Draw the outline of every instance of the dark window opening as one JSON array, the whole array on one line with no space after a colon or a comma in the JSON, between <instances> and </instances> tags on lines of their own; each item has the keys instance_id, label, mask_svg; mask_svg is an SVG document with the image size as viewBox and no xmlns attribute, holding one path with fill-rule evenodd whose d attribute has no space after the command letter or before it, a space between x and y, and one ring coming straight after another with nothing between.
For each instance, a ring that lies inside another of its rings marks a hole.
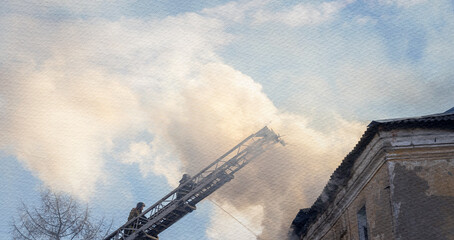
<instances>
[{"instance_id":1,"label":"dark window opening","mask_svg":"<svg viewBox=\"0 0 454 240\"><path fill-rule=\"evenodd\" d=\"M366 209L364 205L358 212L357 215L358 226L359 236L359 240L368 240L368 226L367 222Z\"/></svg>"}]
</instances>

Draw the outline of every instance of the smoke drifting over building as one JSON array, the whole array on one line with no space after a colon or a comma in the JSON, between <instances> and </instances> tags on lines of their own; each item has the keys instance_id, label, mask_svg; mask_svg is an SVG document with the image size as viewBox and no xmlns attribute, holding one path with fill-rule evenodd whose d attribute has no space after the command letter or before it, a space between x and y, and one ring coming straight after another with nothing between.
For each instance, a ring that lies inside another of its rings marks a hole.
<instances>
[{"instance_id":1,"label":"smoke drifting over building","mask_svg":"<svg viewBox=\"0 0 454 240\"><path fill-rule=\"evenodd\" d=\"M454 107L443 113L411 118L404 118L372 121L358 143L334 172L324 190L310 208L301 209L292 223L293 239L361 239L451 239L454 235L453 229L454 225L453 210L454 198L452 172L454 168L453 160L454 132Z\"/></svg>"},{"instance_id":2,"label":"smoke drifting over building","mask_svg":"<svg viewBox=\"0 0 454 240\"><path fill-rule=\"evenodd\" d=\"M182 91L182 98L177 107L170 112L165 107L163 112L152 111L166 121L153 123L157 130L155 140L173 147L177 156L183 160L181 171L194 174L235 145L246 136L270 122L269 126L282 135L288 144L285 148L277 147L257 159L237 174L236 179L217 191L214 196L214 201L234 207L240 211L257 206L263 207L263 218L255 224L263 226L263 238L282 238L286 236L288 224L292 217L295 208L302 199L309 202L314 199L316 189L321 189L324 183L320 181L323 176L327 177L337 164L336 159L346 152L345 144L351 139L355 139L360 133L362 125L339 120L336 132L329 133L335 136L334 138L308 128L303 117L280 112L261 91L260 86L244 75L226 66L217 64L206 66L203 70L202 77L198 79L196 88L192 84ZM170 183L181 176L181 172L167 175Z\"/></svg>"},{"instance_id":3,"label":"smoke drifting over building","mask_svg":"<svg viewBox=\"0 0 454 240\"><path fill-rule=\"evenodd\" d=\"M226 206L233 206L238 210L257 211L251 228L263 230L263 238L279 238L286 234L286 227L302 201L310 203L324 184L325 179L338 163L338 159L347 152L363 128L362 124L345 120L340 117L335 120L330 132L320 132L309 127L307 117L282 111L276 107L262 90L262 86L249 77L221 62L215 51L231 39L230 35L224 32L222 22L191 14L143 23L127 20L112 23L94 19L89 22L51 24L23 17L4 19L19 28L7 36L9 40L5 41L11 49L8 62L2 65L1 78L5 79L0 90L2 116L0 147L7 153L15 156L36 176L52 189L67 192L86 200L96 194L96 184L103 184L103 180L114 175L108 167L114 159L105 157L106 154L121 156L123 163L138 163L143 174L151 172L165 177L174 187L183 172L195 173L245 137L266 125L283 135L288 146L268 153L243 170L235 180L216 193L213 199ZM130 148L122 153L115 152L115 142L118 138L129 143ZM130 139L145 132L154 137L135 142ZM42 45L34 45L30 39L36 39ZM131 38L148 40L130 42Z\"/></svg>"}]
</instances>

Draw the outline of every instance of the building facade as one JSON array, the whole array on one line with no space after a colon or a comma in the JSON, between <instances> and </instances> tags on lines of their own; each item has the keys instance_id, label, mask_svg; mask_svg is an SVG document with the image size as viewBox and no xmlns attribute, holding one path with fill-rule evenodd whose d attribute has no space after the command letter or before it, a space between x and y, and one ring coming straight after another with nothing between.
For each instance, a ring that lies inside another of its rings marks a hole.
<instances>
[{"instance_id":1,"label":"building facade","mask_svg":"<svg viewBox=\"0 0 454 240\"><path fill-rule=\"evenodd\" d=\"M356 239L360 240L379 239L419 239L423 240L436 239L454 239L454 108L444 113L412 118L373 121L353 150L348 154L334 173L320 196L311 208L301 209L292 224L292 234L294 239Z\"/></svg>"}]
</instances>

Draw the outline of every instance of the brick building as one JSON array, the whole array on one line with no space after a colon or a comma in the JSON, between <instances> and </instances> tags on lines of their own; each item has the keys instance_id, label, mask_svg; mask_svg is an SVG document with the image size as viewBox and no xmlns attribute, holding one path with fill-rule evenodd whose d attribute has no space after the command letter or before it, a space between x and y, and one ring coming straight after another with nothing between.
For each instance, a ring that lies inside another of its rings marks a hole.
<instances>
[{"instance_id":1,"label":"brick building","mask_svg":"<svg viewBox=\"0 0 454 240\"><path fill-rule=\"evenodd\" d=\"M409 239L413 240L444 239L454 239L454 107L444 113L411 118L372 121L358 143L335 171L321 194L311 207L300 210L292 224L291 236L295 239L357 239L361 240L372 239Z\"/></svg>"}]
</instances>

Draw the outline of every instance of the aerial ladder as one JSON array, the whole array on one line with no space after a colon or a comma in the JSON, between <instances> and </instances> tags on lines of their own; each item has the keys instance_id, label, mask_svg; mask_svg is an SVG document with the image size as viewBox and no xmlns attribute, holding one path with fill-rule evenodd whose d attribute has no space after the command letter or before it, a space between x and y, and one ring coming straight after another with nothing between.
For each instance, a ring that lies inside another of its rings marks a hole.
<instances>
[{"instance_id":1,"label":"aerial ladder","mask_svg":"<svg viewBox=\"0 0 454 240\"><path fill-rule=\"evenodd\" d=\"M195 209L195 205L225 184L234 178L234 174L245 166L252 160L260 155L276 143L280 143L284 146L284 141L272 130L265 126L256 133L249 136L229 151L217 159L191 178L182 183L175 189L144 211L137 217L132 219L106 237L104 240L157 240L159 234L168 228L186 215Z\"/></svg>"}]
</instances>

